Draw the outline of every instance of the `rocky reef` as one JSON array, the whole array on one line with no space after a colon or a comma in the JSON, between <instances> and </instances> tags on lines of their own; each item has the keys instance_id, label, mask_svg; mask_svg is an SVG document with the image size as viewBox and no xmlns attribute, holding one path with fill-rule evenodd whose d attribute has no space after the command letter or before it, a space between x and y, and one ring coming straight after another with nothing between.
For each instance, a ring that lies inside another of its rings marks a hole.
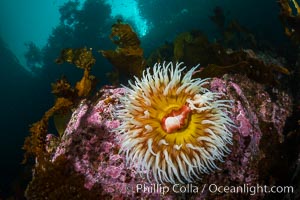
<instances>
[{"instance_id":1,"label":"rocky reef","mask_svg":"<svg viewBox=\"0 0 300 200\"><path fill-rule=\"evenodd\" d=\"M267 91L263 84L255 82L243 75L232 75L226 74L220 78L214 78L210 80L209 89L216 92L221 92L228 98L234 102L231 111L230 117L237 126L233 130L233 144L230 148L231 152L224 162L218 164L220 169L214 173L208 175L204 175L200 181L185 185L158 184L154 182L149 182L144 174L137 173L135 168L126 165L125 155L119 154L120 136L116 130L120 122L113 113L122 106L119 99L124 93L124 89L105 86L91 99L83 99L73 113L62 138L49 133L46 138L46 148L50 156L48 167L43 170L43 176L35 175L27 190L27 199L40 199L45 196L59 198L53 194L61 195L62 187L70 187L64 191L75 193L73 199L91 199L91 196L86 196L87 192L95 198L99 197L113 199L136 199L140 198L153 199L157 198L166 199L176 199L178 195L185 198L202 199L243 199L247 198L254 199L260 199L266 193L253 194L249 192L239 193L212 192L214 186L244 186L249 187L259 185L277 185L276 178L265 172L279 163L270 161L276 158L269 147L276 149L281 148L281 144L285 142L282 134L286 119L291 115L292 107L292 99L287 93L278 90ZM39 186L41 179L47 182L41 185L52 182L58 177L50 175L56 170L54 174L64 174L66 169L69 177L64 184L57 185L50 190L44 190L41 194ZM57 167L63 163L64 167ZM49 179L42 179L45 175Z\"/></svg>"},{"instance_id":2,"label":"rocky reef","mask_svg":"<svg viewBox=\"0 0 300 200\"><path fill-rule=\"evenodd\" d=\"M25 141L24 147L26 151L25 160L31 156L35 158L32 179L27 188L25 195L27 199L270 199L279 198L296 199L300 193L299 187L294 187L294 193L281 192L275 193L270 193L270 188L274 186L295 186L299 181L299 173L300 169L298 144L299 138L299 130L294 130L295 125L287 131L288 119L295 111L294 100L290 92L282 85L291 74L288 68L284 68L286 60L279 57L275 58L267 53L260 51L255 52L251 49L233 50L223 47L219 44L209 42L205 35L198 31L186 32L177 36L173 43L169 43L155 51L150 56L147 60L143 57L143 50L140 46L140 40L129 25L119 22L113 25L110 39L118 47L114 50L103 50L99 52L115 66L115 82L118 83L119 74L140 77L145 68L163 60L182 61L191 66L201 63L201 67L193 74L193 78L210 78L205 88L213 92L222 94L222 98L230 100L231 104L228 108L228 115L234 126L231 130L233 144L228 146L231 152L222 162L215 163L219 169L208 174L201 174L201 178L192 183L182 184L159 183L149 180L146 172L138 172L135 165L129 165L125 155L120 150L122 140L120 128L121 120L117 115L122 106L121 97L125 95L126 90L119 86L106 85L99 90L95 91L95 77L90 74L91 68L96 62L92 54L92 50L87 48L63 50L60 57L55 61L59 64L65 62L71 63L84 70L82 79L72 87L65 77L52 84L52 93L57 97L54 106L47 111L40 121L33 124L30 130L31 134ZM53 117L58 133L50 133L48 128L49 118ZM213 19L217 20L217 14Z\"/></svg>"}]
</instances>

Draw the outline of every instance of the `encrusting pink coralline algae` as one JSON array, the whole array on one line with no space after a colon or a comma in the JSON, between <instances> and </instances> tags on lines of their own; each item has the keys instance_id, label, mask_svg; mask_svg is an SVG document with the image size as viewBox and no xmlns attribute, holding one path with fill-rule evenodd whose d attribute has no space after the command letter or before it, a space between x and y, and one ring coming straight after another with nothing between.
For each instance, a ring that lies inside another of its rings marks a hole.
<instances>
[{"instance_id":1,"label":"encrusting pink coralline algae","mask_svg":"<svg viewBox=\"0 0 300 200\"><path fill-rule=\"evenodd\" d=\"M120 97L124 95L125 89L105 86L99 93L100 98L93 100L83 100L73 114L60 143L53 152L52 162L60 155L64 155L73 165L76 172L81 174L85 177L84 186L89 189L96 185L101 185L105 196L109 195L113 199L173 199L178 196L199 199L223 199L226 195L226 199L240 199L240 195L256 199L258 195L225 193L211 193L208 186L212 184L219 185L237 186L246 184L250 186L259 183L260 175L258 166L267 153L263 150L262 138L270 134L282 142L283 138L282 132L286 119L291 113L291 98L286 93L273 90L271 94L265 90L264 86L253 81L242 75L225 75L221 78L214 78L210 80L209 89L214 92L222 92L227 99L232 100L232 106L229 116L236 126L232 129L233 145L229 146L231 153L225 158L223 163L218 163L219 170L203 176L196 183L173 185L175 184L159 184L155 182L149 182L145 174L137 172L135 168L126 164L125 155L119 154L120 146L120 135L117 129L121 123L115 114L121 106ZM54 138L49 135L48 140Z\"/></svg>"}]
</instances>

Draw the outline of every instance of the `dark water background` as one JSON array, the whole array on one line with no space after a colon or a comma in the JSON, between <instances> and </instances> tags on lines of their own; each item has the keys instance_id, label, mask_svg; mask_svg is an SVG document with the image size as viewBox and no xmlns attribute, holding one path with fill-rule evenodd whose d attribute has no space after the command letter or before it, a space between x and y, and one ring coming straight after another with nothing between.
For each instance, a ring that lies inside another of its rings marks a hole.
<instances>
[{"instance_id":1,"label":"dark water background","mask_svg":"<svg viewBox=\"0 0 300 200\"><path fill-rule=\"evenodd\" d=\"M74 48L83 47L92 47L97 60L93 73L99 80L99 85L110 84L105 74L112 70L112 66L96 51L100 49L114 49L115 47L109 39L110 27L117 20L110 17L110 8L98 0L88 0L81 10L80 15L73 16L77 11L72 3L65 6L61 12L60 25L57 25L49 35L48 43L43 47L38 47L26 64L31 71L25 70L7 44L11 41L0 40L0 72L1 79L0 90L1 94L0 103L1 110L0 121L1 130L0 135L0 197L15 193L21 193L30 172L30 168L21 164L23 156L22 146L25 138L28 134L28 126L39 119L47 109L53 105L54 99L50 92L51 90L50 83L64 75L73 83L81 76L82 71L68 64L60 66L54 63L62 48L70 47ZM279 7L276 0L245 0L241 1L229 0L191 0L187 1L175 0L139 0L139 4L142 16L147 19L151 26L149 32L141 39L146 57L156 48L168 41L172 41L179 33L195 29L202 30L212 42L221 35L214 23L209 18L213 13L214 6L219 6L223 9L228 21L236 18L240 24L246 27L267 47L278 52L283 52L290 43L284 35L284 30L279 18ZM73 30L69 29L68 23L73 24ZM0 19L9 23L9 19ZM24 30L30 33L36 30ZM37 8L46 11L45 7ZM33 48L36 41L32 41ZM17 18L19 13L14 13Z\"/></svg>"}]
</instances>

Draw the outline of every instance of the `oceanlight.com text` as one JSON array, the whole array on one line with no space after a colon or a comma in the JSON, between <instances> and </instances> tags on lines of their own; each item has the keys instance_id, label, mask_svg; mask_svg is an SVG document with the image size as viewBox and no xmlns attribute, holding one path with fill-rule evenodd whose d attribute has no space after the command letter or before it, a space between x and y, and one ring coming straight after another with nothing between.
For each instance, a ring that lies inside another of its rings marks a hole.
<instances>
[{"instance_id":1,"label":"oceanlight.com text","mask_svg":"<svg viewBox=\"0 0 300 200\"><path fill-rule=\"evenodd\" d=\"M295 191L294 190L293 186L276 186L258 185L260 184L254 185L244 184L240 186L223 186L214 184L210 184L209 186L208 184L208 191L211 193L241 193L253 195L261 193L266 193L264 194L273 193L292 193Z\"/></svg>"}]
</instances>

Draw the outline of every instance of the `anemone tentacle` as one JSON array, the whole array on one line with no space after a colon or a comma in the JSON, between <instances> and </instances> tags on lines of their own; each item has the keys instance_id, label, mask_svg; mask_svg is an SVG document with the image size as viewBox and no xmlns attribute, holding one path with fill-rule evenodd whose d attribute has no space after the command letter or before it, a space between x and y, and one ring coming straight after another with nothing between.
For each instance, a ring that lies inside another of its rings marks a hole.
<instances>
[{"instance_id":1,"label":"anemone tentacle","mask_svg":"<svg viewBox=\"0 0 300 200\"><path fill-rule=\"evenodd\" d=\"M186 67L182 67L183 63L178 63L174 66L172 62L164 63L156 63L152 69L149 68L144 71L141 80L135 77L134 82L129 81L129 87L123 86L126 90L126 95L121 98L122 108L117 111L117 115L121 122L121 124L118 130L121 134L121 152L125 153L127 161L130 165L135 165L137 169L142 172L146 171L148 179L152 176L156 182L161 183L167 182L172 183L188 183L201 178L201 174L207 174L215 170L219 169L216 162L219 161L223 162L226 155L230 153L229 145L232 145L232 136L231 129L235 126L229 116L230 112L230 105L232 101L222 99L224 94L212 92L205 86L209 83L209 79L191 78L199 65L195 66L184 74Z\"/></svg>"}]
</instances>

